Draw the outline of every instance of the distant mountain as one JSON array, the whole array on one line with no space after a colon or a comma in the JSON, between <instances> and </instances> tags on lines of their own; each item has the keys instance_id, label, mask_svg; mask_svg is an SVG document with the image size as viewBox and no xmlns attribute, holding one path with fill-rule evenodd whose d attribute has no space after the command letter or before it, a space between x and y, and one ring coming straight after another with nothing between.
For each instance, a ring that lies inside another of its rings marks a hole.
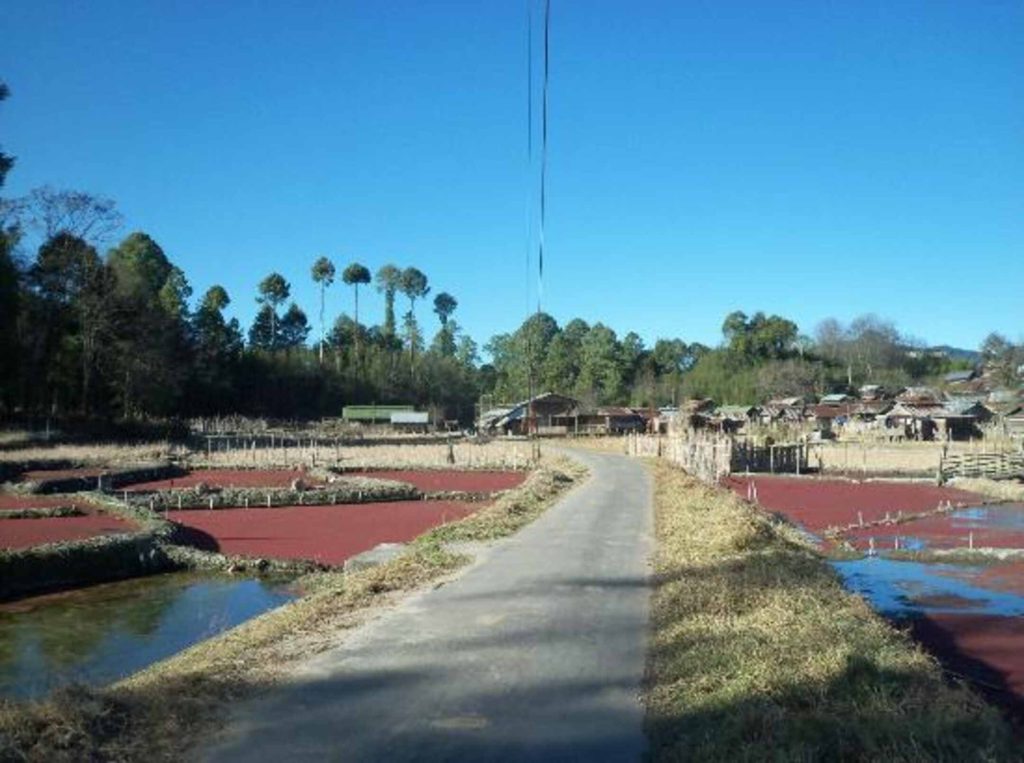
<instances>
[{"instance_id":1,"label":"distant mountain","mask_svg":"<svg viewBox=\"0 0 1024 763\"><path fill-rule=\"evenodd\" d=\"M928 348L928 352L935 353L941 353L952 359L968 361L972 363L978 363L981 358L979 351L954 347L946 345L942 345Z\"/></svg>"}]
</instances>

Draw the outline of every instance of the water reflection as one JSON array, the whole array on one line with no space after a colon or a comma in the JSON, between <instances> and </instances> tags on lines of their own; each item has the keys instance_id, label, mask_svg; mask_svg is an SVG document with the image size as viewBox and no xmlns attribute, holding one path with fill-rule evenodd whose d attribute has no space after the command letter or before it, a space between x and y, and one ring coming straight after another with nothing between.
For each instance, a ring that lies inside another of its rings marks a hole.
<instances>
[{"instance_id":1,"label":"water reflection","mask_svg":"<svg viewBox=\"0 0 1024 763\"><path fill-rule=\"evenodd\" d=\"M222 577L175 574L109 584L0 605L0 695L20 697L40 696L54 687L73 681L97 684L112 682L285 602L295 595L282 583Z\"/></svg>"},{"instance_id":2,"label":"water reflection","mask_svg":"<svg viewBox=\"0 0 1024 763\"><path fill-rule=\"evenodd\" d=\"M926 613L964 613L1015 616L1024 616L1024 595L1010 591L992 590L980 577L988 568L980 566L909 562L875 557L862 559L832 562L849 588L867 598L878 611L885 615L893 617Z\"/></svg>"},{"instance_id":3,"label":"water reflection","mask_svg":"<svg viewBox=\"0 0 1024 763\"><path fill-rule=\"evenodd\" d=\"M955 511L950 515L953 526L959 528L973 530L985 529L1011 531L1024 531L1024 505L1016 504L1004 504L998 505L966 508Z\"/></svg>"}]
</instances>

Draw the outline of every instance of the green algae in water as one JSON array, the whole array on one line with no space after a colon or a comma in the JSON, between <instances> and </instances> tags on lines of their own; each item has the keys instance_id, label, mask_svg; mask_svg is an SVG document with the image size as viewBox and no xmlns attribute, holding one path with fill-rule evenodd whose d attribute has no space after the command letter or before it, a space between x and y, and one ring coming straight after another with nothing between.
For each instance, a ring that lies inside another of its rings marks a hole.
<instances>
[{"instance_id":1,"label":"green algae in water","mask_svg":"<svg viewBox=\"0 0 1024 763\"><path fill-rule=\"evenodd\" d=\"M187 574L171 574L95 586L90 588L0 604L0 696L27 698L42 696L54 688L74 682L96 685L111 683L295 598L285 583L253 579Z\"/></svg>"}]
</instances>

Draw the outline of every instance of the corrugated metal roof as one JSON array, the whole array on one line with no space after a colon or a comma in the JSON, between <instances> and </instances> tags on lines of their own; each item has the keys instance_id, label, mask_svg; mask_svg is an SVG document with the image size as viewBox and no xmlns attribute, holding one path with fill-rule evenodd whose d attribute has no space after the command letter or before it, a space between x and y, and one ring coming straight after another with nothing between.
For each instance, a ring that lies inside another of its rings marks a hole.
<instances>
[{"instance_id":1,"label":"corrugated metal roof","mask_svg":"<svg viewBox=\"0 0 1024 763\"><path fill-rule=\"evenodd\" d=\"M948 373L943 377L945 381L950 383L971 381L975 375L975 371L971 370L965 371L956 371Z\"/></svg>"},{"instance_id":2,"label":"corrugated metal roof","mask_svg":"<svg viewBox=\"0 0 1024 763\"><path fill-rule=\"evenodd\" d=\"M730 405L724 405L719 407L714 411L714 415L725 418L736 419L746 419L756 410L756 406Z\"/></svg>"},{"instance_id":3,"label":"corrugated metal roof","mask_svg":"<svg viewBox=\"0 0 1024 763\"><path fill-rule=\"evenodd\" d=\"M601 416L624 417L637 417L641 415L629 408L620 406L604 406L596 409L597 415Z\"/></svg>"},{"instance_id":4,"label":"corrugated metal roof","mask_svg":"<svg viewBox=\"0 0 1024 763\"><path fill-rule=\"evenodd\" d=\"M343 407L342 418L348 421L385 421L389 420L391 413L397 411L411 411L415 409L413 405L394 404L396 405L351 405Z\"/></svg>"},{"instance_id":5,"label":"corrugated metal roof","mask_svg":"<svg viewBox=\"0 0 1024 763\"><path fill-rule=\"evenodd\" d=\"M429 423L429 416L428 412L409 411L396 411L391 413L390 420L392 424L411 424L420 425Z\"/></svg>"},{"instance_id":6,"label":"corrugated metal roof","mask_svg":"<svg viewBox=\"0 0 1024 763\"><path fill-rule=\"evenodd\" d=\"M833 404L844 403L852 399L851 396L844 393L835 393L826 395L821 398L820 403L825 404Z\"/></svg>"}]
</instances>

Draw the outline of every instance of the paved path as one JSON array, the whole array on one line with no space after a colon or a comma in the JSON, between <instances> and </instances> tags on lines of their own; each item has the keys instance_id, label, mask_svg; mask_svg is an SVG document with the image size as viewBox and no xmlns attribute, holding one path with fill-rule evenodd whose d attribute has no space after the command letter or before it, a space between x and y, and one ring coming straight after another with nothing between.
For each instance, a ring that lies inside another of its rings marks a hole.
<instances>
[{"instance_id":1,"label":"paved path","mask_svg":"<svg viewBox=\"0 0 1024 763\"><path fill-rule=\"evenodd\" d=\"M418 595L353 634L342 647L315 658L295 680L264 699L240 709L217 747L206 752L209 760L226 761L341 760L350 761L627 761L640 759L645 747L640 699L648 626L648 561L653 544L650 478L642 466L621 456L581 453L579 457L591 467L592 477L520 533L489 548L465 574L449 584Z\"/></svg>"}]
</instances>

